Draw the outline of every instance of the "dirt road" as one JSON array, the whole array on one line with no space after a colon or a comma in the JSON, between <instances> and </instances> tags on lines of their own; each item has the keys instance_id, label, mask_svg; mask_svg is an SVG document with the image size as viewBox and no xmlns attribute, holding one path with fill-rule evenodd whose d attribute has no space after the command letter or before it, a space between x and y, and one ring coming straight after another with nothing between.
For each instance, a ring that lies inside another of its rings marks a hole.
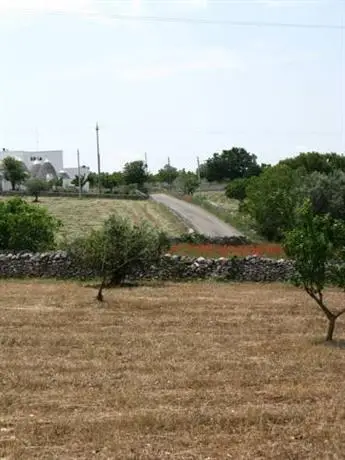
<instances>
[{"instance_id":1,"label":"dirt road","mask_svg":"<svg viewBox=\"0 0 345 460\"><path fill-rule=\"evenodd\" d=\"M213 237L235 236L239 236L242 234L233 227L217 218L212 214L206 211L200 207L176 198L163 194L154 194L150 197L156 201L165 205L178 215L198 233Z\"/></svg>"}]
</instances>

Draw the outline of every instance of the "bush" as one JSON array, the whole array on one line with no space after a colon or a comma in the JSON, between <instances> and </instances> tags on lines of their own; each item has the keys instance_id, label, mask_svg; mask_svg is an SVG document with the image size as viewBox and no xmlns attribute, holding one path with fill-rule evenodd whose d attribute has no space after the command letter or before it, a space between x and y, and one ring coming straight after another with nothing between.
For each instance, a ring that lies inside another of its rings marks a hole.
<instances>
[{"instance_id":1,"label":"bush","mask_svg":"<svg viewBox=\"0 0 345 460\"><path fill-rule=\"evenodd\" d=\"M260 234L270 241L281 241L285 232L294 227L294 213L296 206L300 203L302 193L300 189L302 183L304 179L298 171L292 169L285 165L277 165L266 170L258 177L252 179L246 189L247 197L242 208L254 219L256 228Z\"/></svg>"},{"instance_id":2,"label":"bush","mask_svg":"<svg viewBox=\"0 0 345 460\"><path fill-rule=\"evenodd\" d=\"M22 199L17 197L7 200L0 201L0 250L13 250L17 251L24 250L35 252L44 251L54 249L56 232L62 226L61 222L54 217L50 215L46 209L28 203Z\"/></svg>"},{"instance_id":3,"label":"bush","mask_svg":"<svg viewBox=\"0 0 345 460\"><path fill-rule=\"evenodd\" d=\"M133 226L130 221L124 218L112 215L106 221L101 229L92 231L88 236L79 238L72 243L68 249L72 259L81 264L87 269L94 270L102 277L102 283L97 298L103 301L102 291L104 287L119 285L124 282L127 277L139 270L144 270L159 260L164 251L167 251L170 245L166 236L145 222Z\"/></svg>"},{"instance_id":4,"label":"bush","mask_svg":"<svg viewBox=\"0 0 345 460\"><path fill-rule=\"evenodd\" d=\"M246 189L249 183L250 179L246 178L237 178L239 179L235 179L228 183L225 194L230 199L235 199L241 201L243 201L246 197Z\"/></svg>"}]
</instances>

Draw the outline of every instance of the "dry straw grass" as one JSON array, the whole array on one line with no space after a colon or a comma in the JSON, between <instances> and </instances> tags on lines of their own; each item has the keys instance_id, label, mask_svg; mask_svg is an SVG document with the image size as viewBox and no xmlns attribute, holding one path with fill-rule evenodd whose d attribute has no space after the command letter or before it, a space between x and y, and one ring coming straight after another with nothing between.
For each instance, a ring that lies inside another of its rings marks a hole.
<instances>
[{"instance_id":1,"label":"dry straw grass","mask_svg":"<svg viewBox=\"0 0 345 460\"><path fill-rule=\"evenodd\" d=\"M64 225L60 235L70 239L85 234L91 229L100 228L105 219L111 214L118 214L129 219L136 224L143 220L149 221L152 225L164 231L168 234L174 236L186 232L186 228L178 218L163 205L150 200L141 201L123 200L89 198L80 200L77 198L55 197L40 197L40 201L39 205L47 208L51 214L60 219ZM33 202L30 197L28 202Z\"/></svg>"},{"instance_id":2,"label":"dry straw grass","mask_svg":"<svg viewBox=\"0 0 345 460\"><path fill-rule=\"evenodd\" d=\"M107 304L103 309L94 300L95 290L70 283L34 282L1 282L0 287L1 396L0 401L0 457L11 459L91 459L339 459L345 458L344 348L328 347L315 341L324 333L325 323L306 296L292 287L277 285L261 285L171 284L106 292ZM333 291L329 296L334 303L341 303L341 294ZM338 321L337 336L344 336L343 323Z\"/></svg>"}]
</instances>

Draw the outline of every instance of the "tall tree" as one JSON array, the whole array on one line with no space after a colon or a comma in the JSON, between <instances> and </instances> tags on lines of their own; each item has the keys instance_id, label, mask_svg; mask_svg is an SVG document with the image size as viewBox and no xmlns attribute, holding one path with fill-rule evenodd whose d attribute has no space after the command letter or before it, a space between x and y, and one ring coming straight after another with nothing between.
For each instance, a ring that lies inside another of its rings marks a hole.
<instances>
[{"instance_id":1,"label":"tall tree","mask_svg":"<svg viewBox=\"0 0 345 460\"><path fill-rule=\"evenodd\" d=\"M12 157L6 157L3 161L4 174L4 178L11 183L12 190L15 190L16 187L24 182L28 175L22 162Z\"/></svg>"},{"instance_id":2,"label":"tall tree","mask_svg":"<svg viewBox=\"0 0 345 460\"><path fill-rule=\"evenodd\" d=\"M146 167L144 161L134 161L132 162L126 163L124 168L123 175L125 184L129 185L133 184L137 184L137 186L141 189L148 178Z\"/></svg>"},{"instance_id":3,"label":"tall tree","mask_svg":"<svg viewBox=\"0 0 345 460\"><path fill-rule=\"evenodd\" d=\"M256 176L260 174L261 168L258 164L256 155L249 153L243 148L234 147L229 150L223 150L221 154L216 153L203 164L200 169L201 176L206 178L209 181L215 181L230 180L247 177Z\"/></svg>"},{"instance_id":4,"label":"tall tree","mask_svg":"<svg viewBox=\"0 0 345 460\"><path fill-rule=\"evenodd\" d=\"M171 185L178 176L178 172L177 168L174 167L169 164L165 164L163 168L158 171L157 176L158 181L161 182Z\"/></svg>"}]
</instances>

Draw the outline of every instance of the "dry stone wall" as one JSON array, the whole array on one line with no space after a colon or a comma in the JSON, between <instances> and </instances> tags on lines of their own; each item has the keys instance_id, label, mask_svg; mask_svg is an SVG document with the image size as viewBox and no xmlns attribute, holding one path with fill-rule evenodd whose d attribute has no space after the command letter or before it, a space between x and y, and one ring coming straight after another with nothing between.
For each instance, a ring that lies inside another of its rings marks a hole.
<instances>
[{"instance_id":1,"label":"dry stone wall","mask_svg":"<svg viewBox=\"0 0 345 460\"><path fill-rule=\"evenodd\" d=\"M293 263L288 260L276 260L258 257L206 259L202 257L196 258L173 255L165 255L157 265L153 266L144 273L140 272L133 274L133 279L181 280L210 279L242 281L263 282L288 281L294 273ZM26 252L16 253L0 253L0 277L5 278L32 277L57 278L91 278L97 276L95 272L86 270L81 267L75 266L67 253L60 251L35 254Z\"/></svg>"}]
</instances>

